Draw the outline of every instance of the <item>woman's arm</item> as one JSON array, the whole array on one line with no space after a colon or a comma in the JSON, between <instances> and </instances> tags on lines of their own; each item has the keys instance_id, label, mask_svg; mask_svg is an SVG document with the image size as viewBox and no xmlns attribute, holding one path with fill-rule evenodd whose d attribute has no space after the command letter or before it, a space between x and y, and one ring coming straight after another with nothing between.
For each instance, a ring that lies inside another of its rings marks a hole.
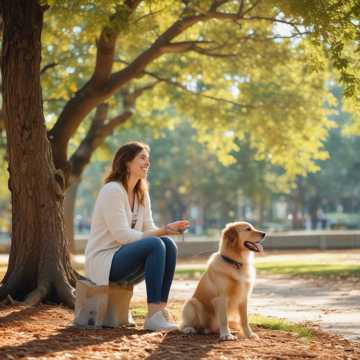
<instances>
[{"instance_id":1,"label":"woman's arm","mask_svg":"<svg viewBox=\"0 0 360 360\"><path fill-rule=\"evenodd\" d=\"M168 224L161 228L157 228L154 222L152 217L151 202L150 197L148 191L145 194L145 201L144 224L143 228L144 232L143 237L160 236L172 235L176 235L182 233L189 225L189 221L183 220Z\"/></svg>"},{"instance_id":2,"label":"woman's arm","mask_svg":"<svg viewBox=\"0 0 360 360\"><path fill-rule=\"evenodd\" d=\"M147 237L156 236L160 237L161 236L172 235L176 235L180 234L189 227L189 222L185 220L182 220L171 223L170 223L161 228L154 230L147 231L142 234L144 234L143 238Z\"/></svg>"},{"instance_id":3,"label":"woman's arm","mask_svg":"<svg viewBox=\"0 0 360 360\"><path fill-rule=\"evenodd\" d=\"M143 234L143 238L155 236L158 237L167 235L171 235L166 232L165 227L163 228L159 228L155 230L153 230L145 231Z\"/></svg>"}]
</instances>

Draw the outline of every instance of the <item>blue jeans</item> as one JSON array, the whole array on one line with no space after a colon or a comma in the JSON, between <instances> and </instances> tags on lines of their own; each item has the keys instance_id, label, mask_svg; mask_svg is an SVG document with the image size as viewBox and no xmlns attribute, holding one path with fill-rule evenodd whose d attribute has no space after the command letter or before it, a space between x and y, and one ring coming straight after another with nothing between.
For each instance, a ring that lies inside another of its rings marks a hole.
<instances>
[{"instance_id":1,"label":"blue jeans","mask_svg":"<svg viewBox=\"0 0 360 360\"><path fill-rule=\"evenodd\" d=\"M165 237L149 237L121 246L114 255L111 266L109 280L113 282L131 284L136 284L140 282L145 278L148 303L154 303L167 302L169 293L175 270L176 263L177 249L175 242L171 238Z\"/></svg>"}]
</instances>

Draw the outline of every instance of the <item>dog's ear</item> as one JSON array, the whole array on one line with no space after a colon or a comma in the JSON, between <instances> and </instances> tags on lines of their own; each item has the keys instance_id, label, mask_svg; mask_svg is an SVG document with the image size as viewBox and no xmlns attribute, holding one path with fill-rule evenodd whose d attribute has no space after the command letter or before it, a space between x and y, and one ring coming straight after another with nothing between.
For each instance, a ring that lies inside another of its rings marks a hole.
<instances>
[{"instance_id":1,"label":"dog's ear","mask_svg":"<svg viewBox=\"0 0 360 360\"><path fill-rule=\"evenodd\" d=\"M234 244L236 242L238 235L237 231L235 227L230 227L226 230L225 231L223 236L225 241L226 239L230 244Z\"/></svg>"}]
</instances>

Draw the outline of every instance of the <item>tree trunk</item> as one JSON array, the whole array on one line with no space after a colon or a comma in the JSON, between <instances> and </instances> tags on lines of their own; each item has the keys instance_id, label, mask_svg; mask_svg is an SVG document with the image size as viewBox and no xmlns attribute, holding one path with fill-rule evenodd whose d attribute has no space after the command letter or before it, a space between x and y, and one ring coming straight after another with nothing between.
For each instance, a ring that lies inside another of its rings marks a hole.
<instances>
[{"instance_id":1,"label":"tree trunk","mask_svg":"<svg viewBox=\"0 0 360 360\"><path fill-rule=\"evenodd\" d=\"M104 143L106 137L111 135L114 129L126 122L133 114L133 110L127 108L130 107L135 108L136 99L146 90L153 86L149 86L138 89L136 93L129 94L128 98L123 101L128 103L128 107L124 106L125 110L120 114L108 120L108 104L104 103L98 105L97 110L87 133L77 149L72 155L70 159L70 171L67 183L68 187L65 194L64 208L65 210L65 233L66 237L69 241L71 254L75 254L74 223L75 204L78 188L81 182L81 177L86 167L90 162L92 155L99 146Z\"/></svg>"},{"instance_id":2,"label":"tree trunk","mask_svg":"<svg viewBox=\"0 0 360 360\"><path fill-rule=\"evenodd\" d=\"M69 244L69 249L72 254L76 253L75 239L74 234L74 225L75 205L76 201L77 193L81 180L80 178L72 183L71 184L65 193L64 205L65 219L65 236L67 240L68 238Z\"/></svg>"},{"instance_id":3,"label":"tree trunk","mask_svg":"<svg viewBox=\"0 0 360 360\"><path fill-rule=\"evenodd\" d=\"M10 188L12 200L12 235L9 265L0 289L0 300L8 295L32 305L43 300L60 301L69 306L74 304L73 288L75 281L75 273L71 267L67 245L64 235L63 205L64 179L62 172L55 169L43 114L40 81L41 35L43 20L43 10L36 0L14 0L2 2L2 13L4 20L2 55L2 71L4 110L7 115L5 122L9 158Z\"/></svg>"},{"instance_id":4,"label":"tree trunk","mask_svg":"<svg viewBox=\"0 0 360 360\"><path fill-rule=\"evenodd\" d=\"M302 196L301 190L302 186L302 182L301 178L298 178L296 182L296 188L293 189L292 194L292 229L296 230L303 229L305 228L304 220Z\"/></svg>"}]
</instances>

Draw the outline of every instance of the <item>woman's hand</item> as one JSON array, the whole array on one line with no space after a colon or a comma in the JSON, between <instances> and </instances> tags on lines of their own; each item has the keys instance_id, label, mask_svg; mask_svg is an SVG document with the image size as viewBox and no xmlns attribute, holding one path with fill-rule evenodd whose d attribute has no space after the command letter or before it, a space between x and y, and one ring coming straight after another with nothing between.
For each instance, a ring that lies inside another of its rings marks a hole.
<instances>
[{"instance_id":1,"label":"woman's hand","mask_svg":"<svg viewBox=\"0 0 360 360\"><path fill-rule=\"evenodd\" d=\"M170 235L174 235L183 233L190 225L189 221L185 220L180 220L168 224L165 226L165 230L166 234Z\"/></svg>"}]
</instances>

